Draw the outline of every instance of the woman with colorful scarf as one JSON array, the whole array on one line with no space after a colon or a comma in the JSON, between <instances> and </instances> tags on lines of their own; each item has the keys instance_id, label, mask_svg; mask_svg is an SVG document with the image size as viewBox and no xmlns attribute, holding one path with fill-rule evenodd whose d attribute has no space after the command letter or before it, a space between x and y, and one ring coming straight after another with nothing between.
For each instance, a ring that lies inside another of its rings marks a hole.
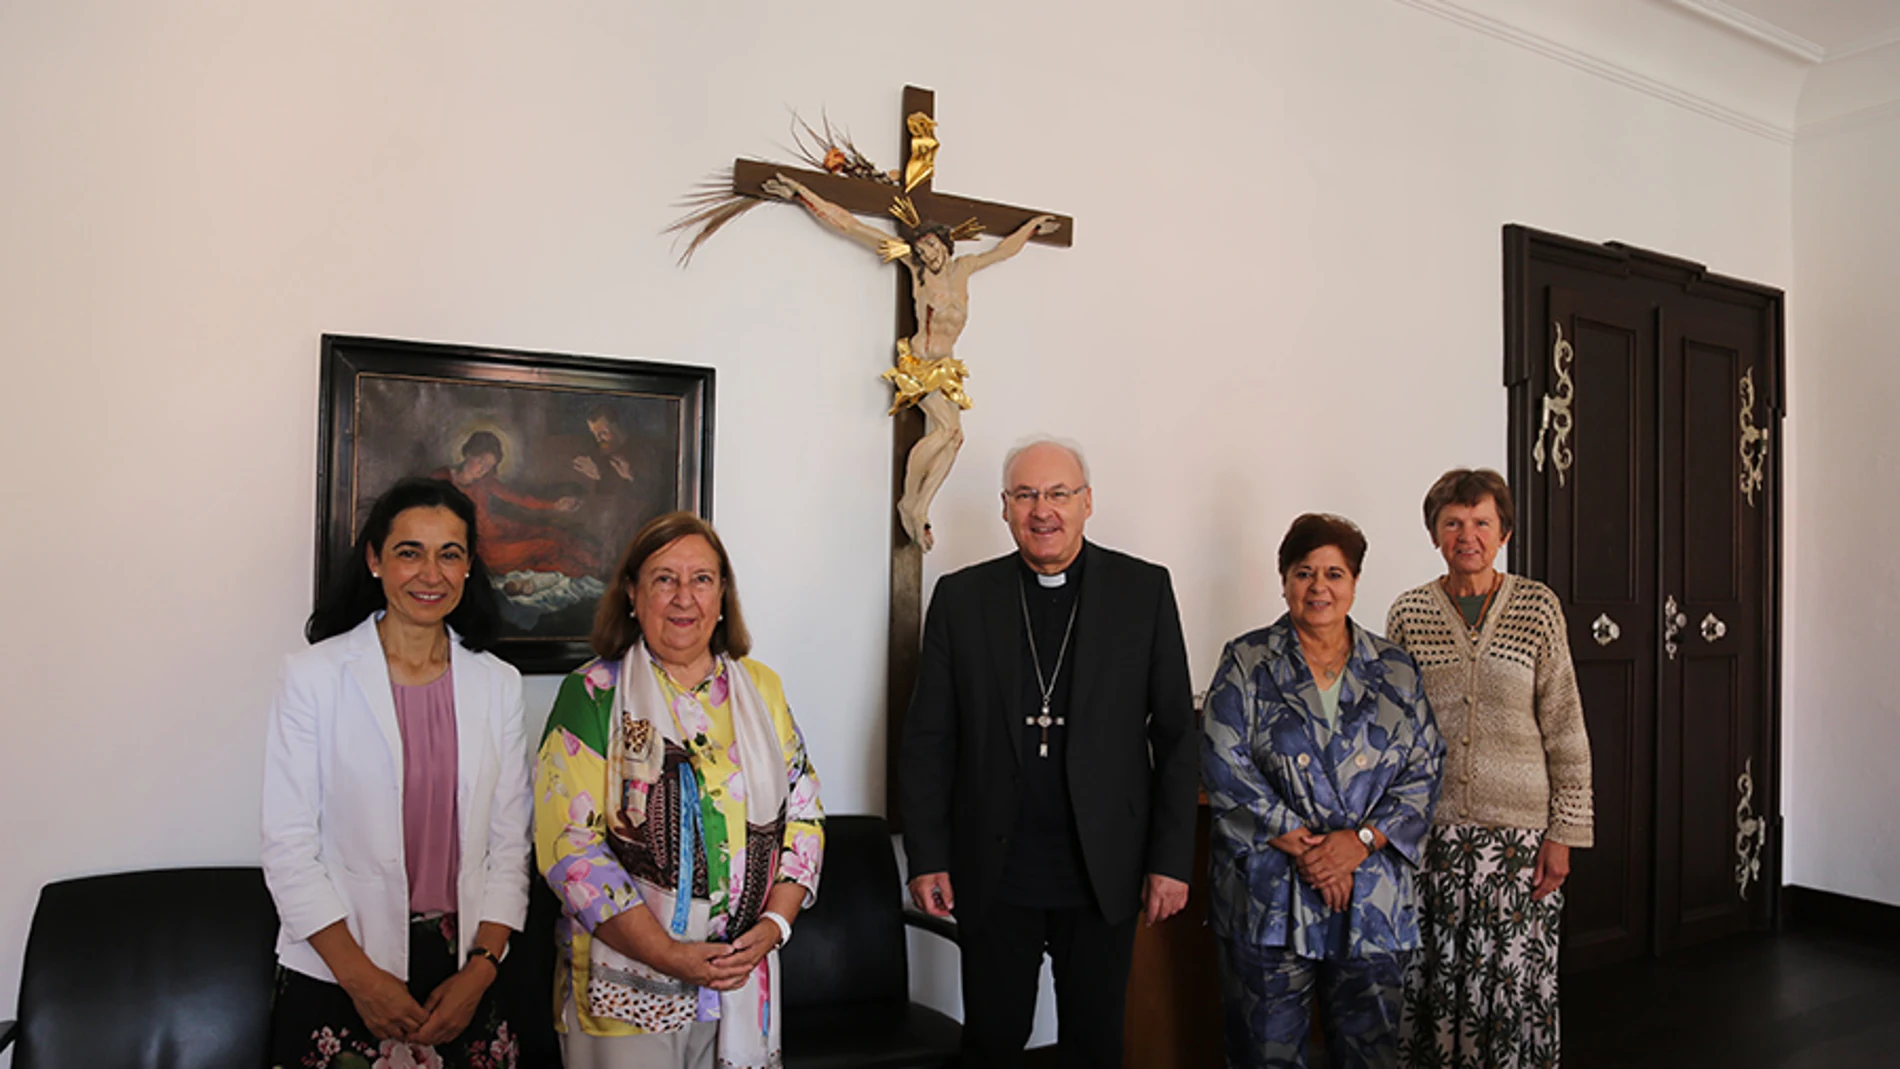
<instances>
[{"instance_id":1,"label":"woman with colorful scarf","mask_svg":"<svg viewBox=\"0 0 1900 1069\"><path fill-rule=\"evenodd\" d=\"M591 643L599 656L565 679L546 727L535 774L535 841L538 864L563 904L555 996L567 1069L758 1067L779 1065L781 1003L777 951L816 892L824 843L817 780L776 673L751 658L729 558L715 530L696 516L680 511L649 521L628 546L597 612Z\"/></svg>"}]
</instances>

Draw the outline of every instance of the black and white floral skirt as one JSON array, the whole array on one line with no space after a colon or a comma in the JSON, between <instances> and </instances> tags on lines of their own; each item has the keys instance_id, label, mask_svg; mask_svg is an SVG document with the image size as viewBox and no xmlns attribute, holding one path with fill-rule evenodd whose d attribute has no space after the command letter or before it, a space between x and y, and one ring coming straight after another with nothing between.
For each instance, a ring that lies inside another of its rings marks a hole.
<instances>
[{"instance_id":1,"label":"black and white floral skirt","mask_svg":"<svg viewBox=\"0 0 1900 1069\"><path fill-rule=\"evenodd\" d=\"M372 1035L341 986L279 967L273 1007L270 1062L274 1069L515 1069L518 1057L517 1038L497 1008L493 987L483 996L468 1027L455 1039L433 1047L413 1045L397 1040L380 1040ZM418 1003L425 1003L434 989L456 972L457 934L455 915L411 916L408 990Z\"/></svg>"},{"instance_id":2,"label":"black and white floral skirt","mask_svg":"<svg viewBox=\"0 0 1900 1069\"><path fill-rule=\"evenodd\" d=\"M1511 1069L1559 1065L1557 968L1563 891L1532 901L1533 877L1542 831L1455 824L1432 829L1421 886L1421 945L1407 977L1401 1032L1402 1064L1415 1069Z\"/></svg>"}]
</instances>

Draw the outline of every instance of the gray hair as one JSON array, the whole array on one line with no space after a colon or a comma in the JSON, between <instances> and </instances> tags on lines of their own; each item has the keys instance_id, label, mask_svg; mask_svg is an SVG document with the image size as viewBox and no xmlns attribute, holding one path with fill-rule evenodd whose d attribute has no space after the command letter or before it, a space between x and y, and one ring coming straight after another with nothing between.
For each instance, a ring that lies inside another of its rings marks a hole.
<instances>
[{"instance_id":1,"label":"gray hair","mask_svg":"<svg viewBox=\"0 0 1900 1069\"><path fill-rule=\"evenodd\" d=\"M1011 468L1020 455L1032 448L1043 445L1052 445L1069 453L1080 467L1084 486L1091 482L1089 463L1079 442L1072 439L1043 434L1037 434L1020 440L1007 452L1003 461L1001 477L1004 490L1008 490L1008 477Z\"/></svg>"}]
</instances>

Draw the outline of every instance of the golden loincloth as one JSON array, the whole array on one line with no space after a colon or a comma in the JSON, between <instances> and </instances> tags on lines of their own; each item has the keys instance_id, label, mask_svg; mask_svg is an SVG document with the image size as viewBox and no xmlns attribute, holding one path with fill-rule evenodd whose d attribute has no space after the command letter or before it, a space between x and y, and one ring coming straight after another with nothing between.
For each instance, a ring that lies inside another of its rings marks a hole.
<instances>
[{"instance_id":1,"label":"golden loincloth","mask_svg":"<svg viewBox=\"0 0 1900 1069\"><path fill-rule=\"evenodd\" d=\"M969 374L966 364L953 357L919 359L912 354L908 339L898 339L898 365L884 371L881 377L890 382L897 391L889 414L895 414L904 408L916 404L931 392L939 392L962 409L971 409L972 402L962 387L962 382Z\"/></svg>"}]
</instances>

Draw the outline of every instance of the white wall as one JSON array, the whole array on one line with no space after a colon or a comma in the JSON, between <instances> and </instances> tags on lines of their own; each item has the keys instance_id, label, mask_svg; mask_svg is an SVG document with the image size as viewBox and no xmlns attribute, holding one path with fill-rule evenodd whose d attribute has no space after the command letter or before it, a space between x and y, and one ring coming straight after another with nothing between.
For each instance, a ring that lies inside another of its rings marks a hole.
<instances>
[{"instance_id":1,"label":"white wall","mask_svg":"<svg viewBox=\"0 0 1900 1069\"><path fill-rule=\"evenodd\" d=\"M890 273L788 208L763 208L727 230L681 272L661 231L682 191L738 154L782 155L788 106L848 124L862 148L893 166L901 85L938 89L939 188L1074 213L1074 249L1034 248L974 282L974 316L960 352L974 370L968 447L938 503L929 577L1008 548L995 497L999 457L1016 437L1039 428L1079 437L1093 449L1097 539L1173 566L1198 686L1227 637L1277 615L1272 550L1292 514L1320 507L1360 520L1372 542L1358 615L1377 622L1393 594L1439 570L1414 511L1426 485L1447 465L1504 462L1498 227L1506 221L1668 251L1771 285L1792 277L1790 147L1388 0L1061 6L970 0L941 35L917 16L863 1L808 8L764 2L524 5L70 1L0 6L0 286L1 557L10 563L0 678L7 681L0 792L0 1017L14 1004L20 951L37 887L52 878L126 867L253 862L261 719L282 653L298 645L311 571L318 335L333 331L710 364L719 369L716 518L734 552L760 655L784 674L835 812L881 808L886 507ZM553 682L529 689L539 718Z\"/></svg>"},{"instance_id":2,"label":"white wall","mask_svg":"<svg viewBox=\"0 0 1900 1069\"><path fill-rule=\"evenodd\" d=\"M1900 750L1900 701L1884 673L1900 635L1900 499L1900 431L1891 409L1900 396L1900 343L1890 314L1900 275L1900 45L1818 67L1803 90L1801 135L1795 146L1794 195L1796 289L1791 300L1790 512L1803 537L1788 553L1793 589L1784 720L1787 828L1786 882L1900 905L1900 828L1891 817L1900 779L1884 756Z\"/></svg>"}]
</instances>

